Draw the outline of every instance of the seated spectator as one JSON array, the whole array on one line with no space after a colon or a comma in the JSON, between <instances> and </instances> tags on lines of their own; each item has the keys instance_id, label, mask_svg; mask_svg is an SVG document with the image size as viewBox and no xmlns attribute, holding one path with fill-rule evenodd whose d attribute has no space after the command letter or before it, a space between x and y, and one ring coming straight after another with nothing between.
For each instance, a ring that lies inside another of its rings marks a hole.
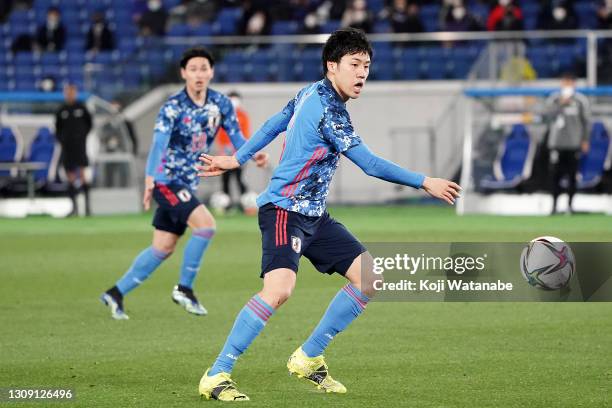
<instances>
[{"instance_id":1,"label":"seated spectator","mask_svg":"<svg viewBox=\"0 0 612 408\"><path fill-rule=\"evenodd\" d=\"M211 0L192 0L187 3L185 8L186 14L186 20L187 24L195 27L199 26L204 23L209 23L213 21L217 13L217 7L215 1Z\"/></svg>"},{"instance_id":2,"label":"seated spectator","mask_svg":"<svg viewBox=\"0 0 612 408\"><path fill-rule=\"evenodd\" d=\"M87 37L86 50L95 52L104 51L109 51L115 49L115 41L113 32L110 29L106 20L103 12L97 12L92 15L92 24L88 32Z\"/></svg>"},{"instance_id":3,"label":"seated spectator","mask_svg":"<svg viewBox=\"0 0 612 408\"><path fill-rule=\"evenodd\" d=\"M56 7L50 7L47 12L46 22L37 29L37 43L42 51L58 51L64 48L66 37L66 31L61 19L60 10Z\"/></svg>"},{"instance_id":4,"label":"seated spectator","mask_svg":"<svg viewBox=\"0 0 612 408\"><path fill-rule=\"evenodd\" d=\"M301 33L306 34L315 34L320 32L320 28L326 23L331 20L340 20L345 10L346 3L342 1L336 1L326 0L314 7L303 7L307 12L303 19L304 22ZM307 3L307 0L294 0L290 2L296 10L300 7L298 5L303 2ZM299 14L295 11L291 13L294 17ZM275 17L277 14L275 9L275 11Z\"/></svg>"},{"instance_id":5,"label":"seated spectator","mask_svg":"<svg viewBox=\"0 0 612 408\"><path fill-rule=\"evenodd\" d=\"M352 0L342 16L341 23L341 27L351 27L363 30L365 33L371 32L372 29L373 17L371 13L368 9L366 0Z\"/></svg>"},{"instance_id":6,"label":"seated spectator","mask_svg":"<svg viewBox=\"0 0 612 408\"><path fill-rule=\"evenodd\" d=\"M476 17L469 13L465 6L461 5L450 7L448 13L444 21L444 25L440 28L445 31L463 32L474 31L478 31L482 29L482 26Z\"/></svg>"},{"instance_id":7,"label":"seated spectator","mask_svg":"<svg viewBox=\"0 0 612 408\"><path fill-rule=\"evenodd\" d=\"M408 3L408 0L393 0L393 4L387 7L379 14L379 18L389 20L391 24L393 32L400 33L420 33L426 31L419 15L419 7L417 3L413 2Z\"/></svg>"},{"instance_id":8,"label":"seated spectator","mask_svg":"<svg viewBox=\"0 0 612 408\"><path fill-rule=\"evenodd\" d=\"M270 6L266 1L252 0L246 0L243 5L243 15L239 27L239 31L241 35L266 35L270 34L271 27Z\"/></svg>"},{"instance_id":9,"label":"seated spectator","mask_svg":"<svg viewBox=\"0 0 612 408\"><path fill-rule=\"evenodd\" d=\"M523 17L521 9L515 4L513 0L499 0L498 5L493 8L488 16L487 25L487 30L492 31L514 31L523 29Z\"/></svg>"},{"instance_id":10,"label":"seated spectator","mask_svg":"<svg viewBox=\"0 0 612 408\"><path fill-rule=\"evenodd\" d=\"M550 5L543 7L538 18L538 28L544 30L571 30L577 28L577 21L572 8L568 7L563 1L553 1Z\"/></svg>"},{"instance_id":11,"label":"seated spectator","mask_svg":"<svg viewBox=\"0 0 612 408\"><path fill-rule=\"evenodd\" d=\"M601 29L607 30L608 29L612 29L612 0L604 0L600 2L597 12L599 27Z\"/></svg>"},{"instance_id":12,"label":"seated spectator","mask_svg":"<svg viewBox=\"0 0 612 408\"><path fill-rule=\"evenodd\" d=\"M161 0L149 0L147 3L147 9L141 16L138 22L140 29L140 34L144 36L164 36L166 32L166 24L168 17L168 13L163 7Z\"/></svg>"}]
</instances>

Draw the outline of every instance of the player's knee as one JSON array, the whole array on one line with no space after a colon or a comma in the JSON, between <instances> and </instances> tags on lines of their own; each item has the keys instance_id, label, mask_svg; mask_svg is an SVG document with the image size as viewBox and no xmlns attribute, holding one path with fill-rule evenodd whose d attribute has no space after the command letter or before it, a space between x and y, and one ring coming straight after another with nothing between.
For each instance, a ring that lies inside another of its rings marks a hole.
<instances>
[{"instance_id":1,"label":"player's knee","mask_svg":"<svg viewBox=\"0 0 612 408\"><path fill-rule=\"evenodd\" d=\"M153 248L160 253L165 254L163 259L166 259L171 256L175 249L176 245L176 243L159 243L161 244L154 245Z\"/></svg>"},{"instance_id":2,"label":"player's knee","mask_svg":"<svg viewBox=\"0 0 612 408\"><path fill-rule=\"evenodd\" d=\"M209 240L213 238L216 232L216 228L214 227L207 227L205 228L195 228L192 233L194 237L195 236Z\"/></svg>"},{"instance_id":3,"label":"player's knee","mask_svg":"<svg viewBox=\"0 0 612 408\"><path fill-rule=\"evenodd\" d=\"M382 279L382 275L378 275L374 273L374 264L373 259L369 252L366 252L361 255L361 270L358 276L358 283L361 293L371 299L371 298L375 296L377 291L376 288L375 281Z\"/></svg>"},{"instance_id":4,"label":"player's knee","mask_svg":"<svg viewBox=\"0 0 612 408\"><path fill-rule=\"evenodd\" d=\"M262 291L260 295L262 298L274 308L276 309L286 302L292 294L293 287L288 286L284 287L268 288Z\"/></svg>"}]
</instances>

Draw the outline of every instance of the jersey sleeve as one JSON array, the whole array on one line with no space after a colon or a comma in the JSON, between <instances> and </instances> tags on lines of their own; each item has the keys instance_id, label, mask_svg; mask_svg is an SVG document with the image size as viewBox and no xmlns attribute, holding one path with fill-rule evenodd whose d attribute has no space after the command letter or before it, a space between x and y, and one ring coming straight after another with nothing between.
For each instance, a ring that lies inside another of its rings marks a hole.
<instances>
[{"instance_id":1,"label":"jersey sleeve","mask_svg":"<svg viewBox=\"0 0 612 408\"><path fill-rule=\"evenodd\" d=\"M251 158L256 153L262 149L275 139L282 132L286 131L288 124L292 117L294 112L296 97L288 102L286 106L281 111L269 118L259 130L236 152L236 160L242 165Z\"/></svg>"},{"instance_id":2,"label":"jersey sleeve","mask_svg":"<svg viewBox=\"0 0 612 408\"><path fill-rule=\"evenodd\" d=\"M364 171L367 175L381 179L393 183L409 186L416 188L421 188L425 177L423 174L412 172L403 168L392 162L377 156L371 151L364 142L359 145L344 152L344 155L348 158Z\"/></svg>"},{"instance_id":3,"label":"jersey sleeve","mask_svg":"<svg viewBox=\"0 0 612 408\"><path fill-rule=\"evenodd\" d=\"M167 148L175 122L178 117L179 113L177 102L172 100L165 103L160 110L155 123L153 141L149 153L146 166L146 176L154 176L161 171L162 160Z\"/></svg>"},{"instance_id":4,"label":"jersey sleeve","mask_svg":"<svg viewBox=\"0 0 612 408\"><path fill-rule=\"evenodd\" d=\"M221 107L222 122L221 123L222 128L223 128L228 136L230 141L236 150L243 146L245 144L246 140L242 132L239 124L237 118L236 113L233 106L228 98L224 98Z\"/></svg>"},{"instance_id":5,"label":"jersey sleeve","mask_svg":"<svg viewBox=\"0 0 612 408\"><path fill-rule=\"evenodd\" d=\"M357 146L362 142L360 137L355 132L348 114L344 109L340 110L332 107L327 107L324 111L319 124L319 130L324 140L331 144L338 153L342 153L353 147Z\"/></svg>"}]
</instances>

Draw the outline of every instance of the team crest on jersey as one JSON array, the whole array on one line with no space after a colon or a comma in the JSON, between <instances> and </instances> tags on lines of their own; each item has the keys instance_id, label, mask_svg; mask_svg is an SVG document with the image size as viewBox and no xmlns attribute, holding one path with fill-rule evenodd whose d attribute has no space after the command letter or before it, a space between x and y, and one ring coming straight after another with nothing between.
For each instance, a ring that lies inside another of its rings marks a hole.
<instances>
[{"instance_id":1,"label":"team crest on jersey","mask_svg":"<svg viewBox=\"0 0 612 408\"><path fill-rule=\"evenodd\" d=\"M218 128L220 123L221 117L220 110L218 106L216 105L211 105L213 104L207 106L208 123L208 127L214 129Z\"/></svg>"},{"instance_id":2,"label":"team crest on jersey","mask_svg":"<svg viewBox=\"0 0 612 408\"><path fill-rule=\"evenodd\" d=\"M301 251L301 239L298 237L292 236L291 239L291 244L293 251L299 254Z\"/></svg>"}]
</instances>

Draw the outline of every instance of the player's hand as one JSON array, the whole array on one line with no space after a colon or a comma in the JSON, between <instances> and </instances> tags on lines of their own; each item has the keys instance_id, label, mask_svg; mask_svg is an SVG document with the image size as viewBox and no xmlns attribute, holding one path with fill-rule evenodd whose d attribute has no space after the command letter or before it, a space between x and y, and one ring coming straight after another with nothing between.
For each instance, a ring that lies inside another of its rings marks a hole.
<instances>
[{"instance_id":1,"label":"player's hand","mask_svg":"<svg viewBox=\"0 0 612 408\"><path fill-rule=\"evenodd\" d=\"M145 179L145 184L143 200L143 205L146 212L150 209L150 205L153 191L154 187L154 178L151 176L146 176Z\"/></svg>"},{"instance_id":2,"label":"player's hand","mask_svg":"<svg viewBox=\"0 0 612 408\"><path fill-rule=\"evenodd\" d=\"M258 152L254 155L253 159L258 167L262 168L266 167L269 161L269 157L268 153L262 152Z\"/></svg>"},{"instance_id":3,"label":"player's hand","mask_svg":"<svg viewBox=\"0 0 612 408\"><path fill-rule=\"evenodd\" d=\"M460 195L461 187L457 184L451 181L439 178L434 178L426 177L423 183L423 189L429 194L433 197L443 200L452 205L454 205L455 201Z\"/></svg>"},{"instance_id":4,"label":"player's hand","mask_svg":"<svg viewBox=\"0 0 612 408\"><path fill-rule=\"evenodd\" d=\"M226 171L238 168L240 165L235 156L214 156L206 154L202 154L199 159L204 165L197 165L196 168L198 171L198 177L209 177L218 176L226 172Z\"/></svg>"}]
</instances>

